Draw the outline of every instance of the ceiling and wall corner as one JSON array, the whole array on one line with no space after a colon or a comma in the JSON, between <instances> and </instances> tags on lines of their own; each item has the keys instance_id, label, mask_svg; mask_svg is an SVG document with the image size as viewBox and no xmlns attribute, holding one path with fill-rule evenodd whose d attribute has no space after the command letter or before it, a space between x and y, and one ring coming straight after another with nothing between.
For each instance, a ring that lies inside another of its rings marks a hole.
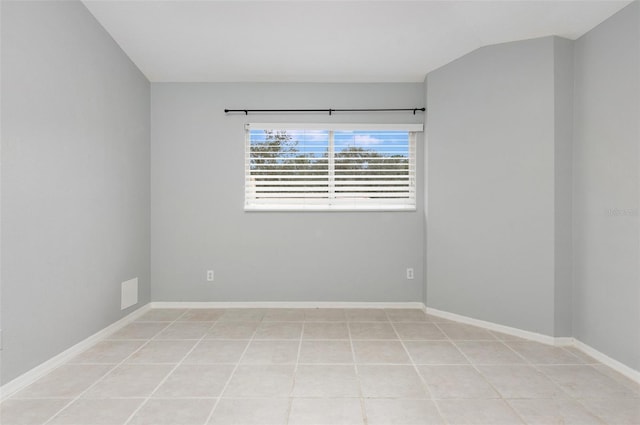
<instances>
[{"instance_id":1,"label":"ceiling and wall corner","mask_svg":"<svg viewBox=\"0 0 640 425\"><path fill-rule=\"evenodd\" d=\"M553 35L575 40L626 5L630 1L483 1L479 2L457 1L130 1L85 0L84 4L151 82L422 82L426 74L482 46Z\"/></svg>"}]
</instances>

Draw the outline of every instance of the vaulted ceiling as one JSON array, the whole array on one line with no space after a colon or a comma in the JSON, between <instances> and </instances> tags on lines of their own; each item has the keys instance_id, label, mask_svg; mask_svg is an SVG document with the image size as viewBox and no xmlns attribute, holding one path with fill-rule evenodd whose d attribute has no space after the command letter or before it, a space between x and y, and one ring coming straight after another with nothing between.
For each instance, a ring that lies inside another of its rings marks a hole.
<instances>
[{"instance_id":1,"label":"vaulted ceiling","mask_svg":"<svg viewBox=\"0 0 640 425\"><path fill-rule=\"evenodd\" d=\"M164 0L128 1L85 0L84 4L149 79L156 82L419 82L429 72L469 52L486 45L552 35L576 39L626 5L629 1L381 1L300 0L280 1L168 1Z\"/></svg>"}]
</instances>

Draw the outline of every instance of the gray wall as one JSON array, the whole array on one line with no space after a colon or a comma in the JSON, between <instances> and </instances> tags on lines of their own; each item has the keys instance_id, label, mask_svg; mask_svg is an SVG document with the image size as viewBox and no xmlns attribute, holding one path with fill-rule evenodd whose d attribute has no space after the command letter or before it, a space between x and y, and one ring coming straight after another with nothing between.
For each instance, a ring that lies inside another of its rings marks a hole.
<instances>
[{"instance_id":1,"label":"gray wall","mask_svg":"<svg viewBox=\"0 0 640 425\"><path fill-rule=\"evenodd\" d=\"M554 61L556 38L549 37L486 47L471 53L427 75L428 200L427 275L427 303L430 307L548 335L555 335L556 222L555 199L555 146L556 131L554 106L560 96L553 86L563 79L556 76L556 67L564 66Z\"/></svg>"},{"instance_id":2,"label":"gray wall","mask_svg":"<svg viewBox=\"0 0 640 425\"><path fill-rule=\"evenodd\" d=\"M244 170L244 122L422 122L424 115L412 113L308 115L224 115L224 108L373 108L422 106L424 102L423 84L180 84L152 83L152 139L151 158L152 180L152 300L157 301L421 301L423 286L423 232L422 187L418 187L418 212L243 212ZM215 283L205 282L206 269L215 269ZM415 267L415 280L405 280L406 267ZM422 182L422 161L418 161L418 182ZM418 158L423 156L420 136Z\"/></svg>"},{"instance_id":3,"label":"gray wall","mask_svg":"<svg viewBox=\"0 0 640 425\"><path fill-rule=\"evenodd\" d=\"M2 7L2 241L2 314L3 337L2 382L7 382L115 321L135 308L120 311L120 282L137 276L140 280L139 307L149 301L149 194L150 88L148 82L80 2L3 2Z\"/></svg>"},{"instance_id":4,"label":"gray wall","mask_svg":"<svg viewBox=\"0 0 640 425\"><path fill-rule=\"evenodd\" d=\"M640 82L640 4L636 1L579 39L575 44L575 71L574 208L574 334L578 339L600 351L640 371L640 261L638 211L639 204Z\"/></svg>"},{"instance_id":5,"label":"gray wall","mask_svg":"<svg viewBox=\"0 0 640 425\"><path fill-rule=\"evenodd\" d=\"M574 80L573 57L573 41L564 38L554 37L554 129L555 133L554 168L554 272L554 336L572 336L572 287L573 281L572 270L572 171L573 113L573 90Z\"/></svg>"}]
</instances>

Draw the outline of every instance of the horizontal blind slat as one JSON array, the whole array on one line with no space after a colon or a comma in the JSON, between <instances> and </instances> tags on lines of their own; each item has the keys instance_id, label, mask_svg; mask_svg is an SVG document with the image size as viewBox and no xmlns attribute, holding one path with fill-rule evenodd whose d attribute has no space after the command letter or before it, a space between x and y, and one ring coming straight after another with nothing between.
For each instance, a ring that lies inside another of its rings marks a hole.
<instances>
[{"instance_id":1,"label":"horizontal blind slat","mask_svg":"<svg viewBox=\"0 0 640 425\"><path fill-rule=\"evenodd\" d=\"M294 207L330 208L337 207L374 209L378 206L391 206L395 209L415 209L415 136L405 131L357 131L299 130L295 129L281 130L275 128L263 131L248 130L245 154L245 207ZM333 158L327 158L331 143L335 152Z\"/></svg>"}]
</instances>

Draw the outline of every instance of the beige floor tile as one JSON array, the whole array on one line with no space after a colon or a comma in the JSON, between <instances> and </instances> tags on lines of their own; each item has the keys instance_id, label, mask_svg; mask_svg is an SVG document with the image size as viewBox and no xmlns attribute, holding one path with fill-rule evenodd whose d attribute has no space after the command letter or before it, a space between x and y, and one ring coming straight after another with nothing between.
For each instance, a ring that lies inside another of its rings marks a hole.
<instances>
[{"instance_id":1,"label":"beige floor tile","mask_svg":"<svg viewBox=\"0 0 640 425\"><path fill-rule=\"evenodd\" d=\"M204 364L227 363L237 363L244 352L249 342L248 340L204 340L199 342L196 346L182 362L186 364Z\"/></svg>"},{"instance_id":2,"label":"beige floor tile","mask_svg":"<svg viewBox=\"0 0 640 425\"><path fill-rule=\"evenodd\" d=\"M452 322L450 323L438 323L438 327L452 340L496 340L496 338L487 330L477 327L459 323Z\"/></svg>"},{"instance_id":3,"label":"beige floor tile","mask_svg":"<svg viewBox=\"0 0 640 425\"><path fill-rule=\"evenodd\" d=\"M405 350L400 342L396 341L353 341L353 347L355 355L355 359L357 363L370 364L409 364L410 360Z\"/></svg>"},{"instance_id":4,"label":"beige floor tile","mask_svg":"<svg viewBox=\"0 0 640 425\"><path fill-rule=\"evenodd\" d=\"M199 339L203 337L209 329L213 326L213 322L192 322L186 321L184 322L174 322L153 338L156 340L180 340Z\"/></svg>"},{"instance_id":5,"label":"beige floor tile","mask_svg":"<svg viewBox=\"0 0 640 425\"><path fill-rule=\"evenodd\" d=\"M494 365L492 366L478 366L479 370L484 376L504 398L568 398L568 395L557 385L544 375L531 366L525 365Z\"/></svg>"},{"instance_id":6,"label":"beige floor tile","mask_svg":"<svg viewBox=\"0 0 640 425\"><path fill-rule=\"evenodd\" d=\"M51 425L119 425L124 424L131 415L145 400L141 398L139 399L79 399L75 401L56 416L53 420L48 423Z\"/></svg>"},{"instance_id":7,"label":"beige floor tile","mask_svg":"<svg viewBox=\"0 0 640 425\"><path fill-rule=\"evenodd\" d=\"M397 398L412 398L419 399L428 398L424 385L415 370L412 366L363 365L362 365L359 365L357 371L360 381L363 397L384 398L390 397Z\"/></svg>"},{"instance_id":8,"label":"beige floor tile","mask_svg":"<svg viewBox=\"0 0 640 425\"><path fill-rule=\"evenodd\" d=\"M599 372L613 379L617 382L630 389L636 396L640 397L640 383L636 382L614 370L602 364L596 364L592 366Z\"/></svg>"},{"instance_id":9,"label":"beige floor tile","mask_svg":"<svg viewBox=\"0 0 640 425\"><path fill-rule=\"evenodd\" d=\"M346 322L346 317L344 309L324 309L316 308L314 309L304 309L305 317L305 321L314 322Z\"/></svg>"},{"instance_id":10,"label":"beige floor tile","mask_svg":"<svg viewBox=\"0 0 640 425\"><path fill-rule=\"evenodd\" d=\"M252 338L258 326L258 322L223 322L217 321L207 332L204 339L248 339Z\"/></svg>"},{"instance_id":11,"label":"beige floor tile","mask_svg":"<svg viewBox=\"0 0 640 425\"><path fill-rule=\"evenodd\" d=\"M427 320L433 323L460 323L455 321L431 314L427 314Z\"/></svg>"},{"instance_id":12,"label":"beige floor tile","mask_svg":"<svg viewBox=\"0 0 640 425\"><path fill-rule=\"evenodd\" d=\"M303 323L289 322L262 322L258 327L254 336L255 339L300 339L302 332Z\"/></svg>"},{"instance_id":13,"label":"beige floor tile","mask_svg":"<svg viewBox=\"0 0 640 425\"><path fill-rule=\"evenodd\" d=\"M297 360L299 345L299 341L280 341L258 340L253 340L249 345L241 361L244 364L295 364Z\"/></svg>"},{"instance_id":14,"label":"beige floor tile","mask_svg":"<svg viewBox=\"0 0 640 425\"><path fill-rule=\"evenodd\" d=\"M294 388L292 393L294 397L360 397L360 390L354 366L340 365L299 365L296 371Z\"/></svg>"},{"instance_id":15,"label":"beige floor tile","mask_svg":"<svg viewBox=\"0 0 640 425\"><path fill-rule=\"evenodd\" d=\"M500 332L493 330L488 331L497 339L501 341L529 341L526 339L522 338L518 336L508 334Z\"/></svg>"},{"instance_id":16,"label":"beige floor tile","mask_svg":"<svg viewBox=\"0 0 640 425\"><path fill-rule=\"evenodd\" d=\"M224 309L190 309L177 320L180 321L192 321L213 322L218 320L224 313Z\"/></svg>"},{"instance_id":17,"label":"beige floor tile","mask_svg":"<svg viewBox=\"0 0 640 425\"><path fill-rule=\"evenodd\" d=\"M222 315L218 320L223 321L231 321L254 322L260 322L264 316L266 310L262 309L255 309L249 308L245 309L239 308L241 309L226 309Z\"/></svg>"},{"instance_id":18,"label":"beige floor tile","mask_svg":"<svg viewBox=\"0 0 640 425\"><path fill-rule=\"evenodd\" d=\"M67 398L76 397L86 390L100 378L112 369L113 365L81 365L65 365L61 366L16 394L15 393L14 398Z\"/></svg>"},{"instance_id":19,"label":"beige floor tile","mask_svg":"<svg viewBox=\"0 0 640 425\"><path fill-rule=\"evenodd\" d=\"M298 360L300 364L310 363L352 363L354 362L351 344L349 341L306 340L301 342L300 355Z\"/></svg>"},{"instance_id":20,"label":"beige floor tile","mask_svg":"<svg viewBox=\"0 0 640 425\"><path fill-rule=\"evenodd\" d=\"M281 398L267 399L263 398L253 399L249 398L233 399L222 398L219 402L214 411L208 425L286 425L290 401L286 398Z\"/></svg>"},{"instance_id":21,"label":"beige floor tile","mask_svg":"<svg viewBox=\"0 0 640 425\"><path fill-rule=\"evenodd\" d=\"M86 363L109 364L118 364L142 346L146 342L143 340L107 340L105 341L100 341L84 352L73 358L69 363Z\"/></svg>"},{"instance_id":22,"label":"beige floor tile","mask_svg":"<svg viewBox=\"0 0 640 425\"><path fill-rule=\"evenodd\" d=\"M365 309L367 308L359 309L346 309L345 313L347 321L354 322L388 322L388 317L384 310L380 309Z\"/></svg>"},{"instance_id":23,"label":"beige floor tile","mask_svg":"<svg viewBox=\"0 0 640 425\"><path fill-rule=\"evenodd\" d=\"M197 341L193 340L153 340L144 346L127 359L126 363L179 363L195 345Z\"/></svg>"},{"instance_id":24,"label":"beige floor tile","mask_svg":"<svg viewBox=\"0 0 640 425\"><path fill-rule=\"evenodd\" d=\"M215 404L216 399L149 399L135 415L127 425L201 425L205 423Z\"/></svg>"},{"instance_id":25,"label":"beige floor tile","mask_svg":"<svg viewBox=\"0 0 640 425\"><path fill-rule=\"evenodd\" d=\"M172 365L144 365L126 364L118 367L106 376L87 392L83 398L106 398L145 397L150 396L152 392L170 372L174 366Z\"/></svg>"},{"instance_id":26,"label":"beige floor tile","mask_svg":"<svg viewBox=\"0 0 640 425\"><path fill-rule=\"evenodd\" d=\"M320 339L324 340L335 339L349 340L349 331L346 323L342 322L305 322L303 332L303 339Z\"/></svg>"},{"instance_id":27,"label":"beige floor tile","mask_svg":"<svg viewBox=\"0 0 640 425\"><path fill-rule=\"evenodd\" d=\"M494 341L457 341L455 344L462 353L474 364L484 365L489 364L525 364L526 362L522 357L517 354L502 342Z\"/></svg>"},{"instance_id":28,"label":"beige floor tile","mask_svg":"<svg viewBox=\"0 0 640 425\"><path fill-rule=\"evenodd\" d=\"M471 366L418 366L419 371L426 383L431 394L434 399L452 399L497 398L499 396L483 376L479 373Z\"/></svg>"},{"instance_id":29,"label":"beige floor tile","mask_svg":"<svg viewBox=\"0 0 640 425\"><path fill-rule=\"evenodd\" d=\"M353 340L362 340L385 339L398 339L397 335L390 323L386 322L367 322L363 323L359 322L353 322L349 324L350 335Z\"/></svg>"},{"instance_id":30,"label":"beige floor tile","mask_svg":"<svg viewBox=\"0 0 640 425\"><path fill-rule=\"evenodd\" d=\"M289 397L293 386L294 365L240 365L234 373L223 395L225 397Z\"/></svg>"},{"instance_id":31,"label":"beige floor tile","mask_svg":"<svg viewBox=\"0 0 640 425\"><path fill-rule=\"evenodd\" d=\"M529 425L553 425L557 424L566 425L604 425L601 421L591 414L582 406L574 400L540 399L518 399L514 400L506 400L525 421Z\"/></svg>"},{"instance_id":32,"label":"beige floor tile","mask_svg":"<svg viewBox=\"0 0 640 425\"><path fill-rule=\"evenodd\" d=\"M611 378L601 373L596 369L588 365L560 365L558 366L539 366L538 368L553 381L557 384L569 395L576 398L619 398L634 397L635 395L632 390Z\"/></svg>"},{"instance_id":33,"label":"beige floor tile","mask_svg":"<svg viewBox=\"0 0 640 425\"><path fill-rule=\"evenodd\" d=\"M151 339L170 324L167 322L134 322L120 329L108 337L108 339Z\"/></svg>"},{"instance_id":34,"label":"beige floor tile","mask_svg":"<svg viewBox=\"0 0 640 425\"><path fill-rule=\"evenodd\" d=\"M498 425L518 423L560 425L581 424L640 425L640 386L575 348L550 346L429 315L417 309L153 309L0 405L1 425L38 424L121 425L135 414L135 419L126 425L204 424L217 402L210 424L275 425L295 424L387 424L401 425L437 423Z\"/></svg>"},{"instance_id":35,"label":"beige floor tile","mask_svg":"<svg viewBox=\"0 0 640 425\"><path fill-rule=\"evenodd\" d=\"M586 353L579 349L575 347L569 346L564 346L566 347L562 347L562 348L580 359L582 363L587 364L597 365L601 363L600 362Z\"/></svg>"},{"instance_id":36,"label":"beige floor tile","mask_svg":"<svg viewBox=\"0 0 640 425\"><path fill-rule=\"evenodd\" d=\"M588 410L607 424L616 425L636 425L640 424L640 400L637 398L632 398L628 399L597 399L579 400Z\"/></svg>"},{"instance_id":37,"label":"beige floor tile","mask_svg":"<svg viewBox=\"0 0 640 425\"><path fill-rule=\"evenodd\" d=\"M389 320L393 322L428 322L429 320L428 316L421 310L417 309L386 309L385 311Z\"/></svg>"},{"instance_id":38,"label":"beige floor tile","mask_svg":"<svg viewBox=\"0 0 640 425\"><path fill-rule=\"evenodd\" d=\"M439 364L443 365L447 364L451 365L456 364L468 364L468 361L462 354L454 344L448 341L405 341L404 344L412 360L416 364Z\"/></svg>"},{"instance_id":39,"label":"beige floor tile","mask_svg":"<svg viewBox=\"0 0 640 425\"><path fill-rule=\"evenodd\" d=\"M394 327L401 339L406 340L443 340L447 339L443 332L435 325L430 323L395 323Z\"/></svg>"},{"instance_id":40,"label":"beige floor tile","mask_svg":"<svg viewBox=\"0 0 640 425\"><path fill-rule=\"evenodd\" d=\"M288 425L364 425L360 399L354 398L328 398L318 399L294 398L292 402Z\"/></svg>"},{"instance_id":41,"label":"beige floor tile","mask_svg":"<svg viewBox=\"0 0 640 425\"><path fill-rule=\"evenodd\" d=\"M507 341L506 344L530 362L534 364L581 364L585 363L584 361L567 350L561 347L557 347L530 341Z\"/></svg>"},{"instance_id":42,"label":"beige floor tile","mask_svg":"<svg viewBox=\"0 0 640 425\"><path fill-rule=\"evenodd\" d=\"M273 321L296 322L301 322L305 320L305 309L294 308L290 309L285 308L283 309L270 309L266 310L262 321L269 322Z\"/></svg>"},{"instance_id":43,"label":"beige floor tile","mask_svg":"<svg viewBox=\"0 0 640 425\"><path fill-rule=\"evenodd\" d=\"M182 364L173 371L156 391L152 396L158 398L185 397L204 398L220 396L223 389L231 375L234 369L235 365L192 365Z\"/></svg>"},{"instance_id":44,"label":"beige floor tile","mask_svg":"<svg viewBox=\"0 0 640 425\"><path fill-rule=\"evenodd\" d=\"M367 421L369 425L428 425L445 424L437 409L433 401L429 400L393 399L365 399Z\"/></svg>"},{"instance_id":45,"label":"beige floor tile","mask_svg":"<svg viewBox=\"0 0 640 425\"><path fill-rule=\"evenodd\" d=\"M186 311L185 309L151 309L135 321L142 322L172 322L180 318Z\"/></svg>"},{"instance_id":46,"label":"beige floor tile","mask_svg":"<svg viewBox=\"0 0 640 425\"><path fill-rule=\"evenodd\" d=\"M515 425L524 423L513 410L505 401L497 399L478 399L474 400L437 400L436 402L441 412L450 425Z\"/></svg>"},{"instance_id":47,"label":"beige floor tile","mask_svg":"<svg viewBox=\"0 0 640 425\"><path fill-rule=\"evenodd\" d=\"M5 425L41 425L54 415L69 403L73 399L9 399L0 403L0 424Z\"/></svg>"}]
</instances>

